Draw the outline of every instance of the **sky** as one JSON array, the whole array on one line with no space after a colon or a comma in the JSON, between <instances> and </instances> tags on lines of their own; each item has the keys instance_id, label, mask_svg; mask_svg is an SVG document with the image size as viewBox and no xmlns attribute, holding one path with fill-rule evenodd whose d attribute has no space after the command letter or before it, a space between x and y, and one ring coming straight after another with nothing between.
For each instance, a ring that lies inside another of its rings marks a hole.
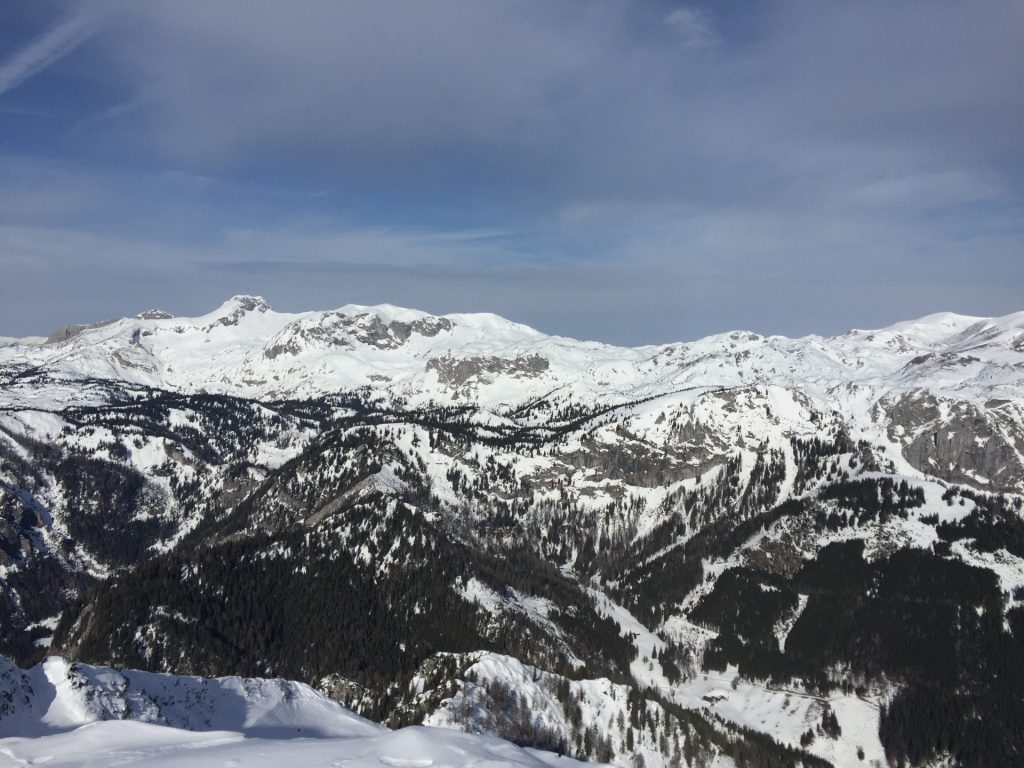
<instances>
[{"instance_id":1,"label":"sky","mask_svg":"<svg viewBox=\"0 0 1024 768\"><path fill-rule=\"evenodd\" d=\"M436 0L430 3L383 0L178 0L167 2L8 0L0 6L0 335L43 335L62 324L100 320L157 308L183 315L206 313L233 294L256 294L282 312L387 302L437 313L491 311L550 333L631 345L685 340L737 328L795 336L876 327L938 311L990 316L1024 310L1024 2L722 0L704 4L646 0Z\"/></svg>"}]
</instances>

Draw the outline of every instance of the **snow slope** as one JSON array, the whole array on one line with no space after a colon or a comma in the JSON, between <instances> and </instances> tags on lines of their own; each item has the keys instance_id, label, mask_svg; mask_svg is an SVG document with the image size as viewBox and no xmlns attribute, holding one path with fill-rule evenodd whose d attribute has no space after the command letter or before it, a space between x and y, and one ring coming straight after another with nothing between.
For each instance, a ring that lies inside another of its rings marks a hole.
<instances>
[{"instance_id":1,"label":"snow slope","mask_svg":"<svg viewBox=\"0 0 1024 768\"><path fill-rule=\"evenodd\" d=\"M476 768L578 766L579 762L548 753L524 749L496 738L427 727L412 727L371 736L357 735L292 740L251 738L239 733L220 731L195 732L131 721L108 721L84 725L74 730L34 739L0 739L0 765L20 766L41 764L82 768L103 768L114 765L153 768L224 768L231 765L252 768L278 768L287 764L307 768L429 768L433 766Z\"/></svg>"},{"instance_id":2,"label":"snow slope","mask_svg":"<svg viewBox=\"0 0 1024 768\"><path fill-rule=\"evenodd\" d=\"M285 681L233 678L211 679L162 675L73 664L56 656L25 672L0 657L0 765L105 766L113 765L210 767L283 765L418 768L433 766L571 766L579 763L547 753L525 750L496 738L425 727L414 727L391 731L361 718L302 684Z\"/></svg>"}]
</instances>

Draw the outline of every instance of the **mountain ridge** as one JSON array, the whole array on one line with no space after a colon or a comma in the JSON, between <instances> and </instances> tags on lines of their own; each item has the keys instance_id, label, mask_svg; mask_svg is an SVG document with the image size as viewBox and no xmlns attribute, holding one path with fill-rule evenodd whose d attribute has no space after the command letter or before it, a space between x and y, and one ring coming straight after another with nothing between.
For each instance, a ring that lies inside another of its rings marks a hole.
<instances>
[{"instance_id":1,"label":"mountain ridge","mask_svg":"<svg viewBox=\"0 0 1024 768\"><path fill-rule=\"evenodd\" d=\"M389 305L346 305L338 309L291 314L274 312L261 298L241 295L198 317L126 318L93 326L77 326L75 335L44 345L13 345L0 348L0 367L20 366L25 375L44 372L56 380L79 378L120 381L183 392L219 392L261 399L314 396L361 386L415 401L458 399L496 405L539 396L559 387L590 395L666 394L676 388L710 383L721 386L777 385L827 388L850 383L906 391L925 379L929 387L1020 395L1020 371L1024 364L1024 312L991 319L943 313L870 331L853 330L830 338L813 335L793 339L736 330L693 341L628 348L549 335L490 314L435 315ZM7 403L17 404L9 391Z\"/></svg>"}]
</instances>

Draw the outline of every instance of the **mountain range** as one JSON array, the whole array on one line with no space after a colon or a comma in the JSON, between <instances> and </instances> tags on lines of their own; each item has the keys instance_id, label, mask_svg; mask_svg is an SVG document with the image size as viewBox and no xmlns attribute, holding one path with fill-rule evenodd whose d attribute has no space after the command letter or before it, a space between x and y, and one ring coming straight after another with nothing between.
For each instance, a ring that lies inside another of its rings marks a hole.
<instances>
[{"instance_id":1,"label":"mountain range","mask_svg":"<svg viewBox=\"0 0 1024 768\"><path fill-rule=\"evenodd\" d=\"M385 305L291 314L275 312L259 297L235 296L207 315L178 318L154 309L129 319L60 328L45 339L6 339L0 351L0 651L26 670L54 653L87 664L168 674L292 679L372 720L395 727L421 723L499 736L522 746L620 765L852 766L870 764L1008 766L1024 761L1024 520L1024 312L993 319L942 313L878 330L792 339L740 331L666 345L625 348L552 336L490 314L436 315Z\"/></svg>"}]
</instances>

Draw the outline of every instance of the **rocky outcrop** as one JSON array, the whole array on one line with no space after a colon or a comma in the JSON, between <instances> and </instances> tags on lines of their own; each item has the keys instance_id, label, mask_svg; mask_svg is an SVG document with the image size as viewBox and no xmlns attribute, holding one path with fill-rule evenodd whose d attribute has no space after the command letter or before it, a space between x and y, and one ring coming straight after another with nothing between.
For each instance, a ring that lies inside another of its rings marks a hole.
<instances>
[{"instance_id":1,"label":"rocky outcrop","mask_svg":"<svg viewBox=\"0 0 1024 768\"><path fill-rule=\"evenodd\" d=\"M113 324L117 320L111 319L89 324L76 324L59 327L49 334L44 343L47 344L58 344L74 338L84 332L90 330L107 326Z\"/></svg>"},{"instance_id":2,"label":"rocky outcrop","mask_svg":"<svg viewBox=\"0 0 1024 768\"><path fill-rule=\"evenodd\" d=\"M426 365L426 371L436 371L440 384L453 389L459 389L473 381L484 383L492 381L494 376L507 376L519 378L534 378L547 371L551 365L546 358L536 354L529 356L521 356L511 359L492 356L479 356L456 358L450 355L429 360Z\"/></svg>"},{"instance_id":3,"label":"rocky outcrop","mask_svg":"<svg viewBox=\"0 0 1024 768\"><path fill-rule=\"evenodd\" d=\"M989 401L984 408L972 403L943 400L929 394L911 392L883 405L889 421L889 437L901 443L903 456L916 469L952 483L962 484L991 491L1017 491L1024 480L1024 464L1021 457L1024 439L1019 427L1019 418L1008 411L1015 406L1009 401Z\"/></svg>"},{"instance_id":4,"label":"rocky outcrop","mask_svg":"<svg viewBox=\"0 0 1024 768\"><path fill-rule=\"evenodd\" d=\"M245 296L236 296L229 300L222 308L227 311L210 326L208 330L218 326L228 327L237 325L243 317L251 312L266 313L271 308L261 297Z\"/></svg>"},{"instance_id":5,"label":"rocky outcrop","mask_svg":"<svg viewBox=\"0 0 1024 768\"><path fill-rule=\"evenodd\" d=\"M609 442L588 435L581 440L579 449L560 456L569 465L582 470L596 469L599 475L639 487L658 487L697 477L722 461L721 454L715 451L710 438L705 444L686 445L670 444L655 446L624 428L619 426L615 431L616 440ZM703 434L700 424L693 424L694 435Z\"/></svg>"},{"instance_id":6,"label":"rocky outcrop","mask_svg":"<svg viewBox=\"0 0 1024 768\"><path fill-rule=\"evenodd\" d=\"M356 344L384 350L398 349L415 335L434 337L453 328L454 324L450 319L438 317L425 317L411 322L397 321L386 322L378 315L370 312L351 315L340 312L325 312L311 319L304 319L288 325L268 343L263 354L269 359L274 359L282 355L297 355L310 347L352 349Z\"/></svg>"}]
</instances>

